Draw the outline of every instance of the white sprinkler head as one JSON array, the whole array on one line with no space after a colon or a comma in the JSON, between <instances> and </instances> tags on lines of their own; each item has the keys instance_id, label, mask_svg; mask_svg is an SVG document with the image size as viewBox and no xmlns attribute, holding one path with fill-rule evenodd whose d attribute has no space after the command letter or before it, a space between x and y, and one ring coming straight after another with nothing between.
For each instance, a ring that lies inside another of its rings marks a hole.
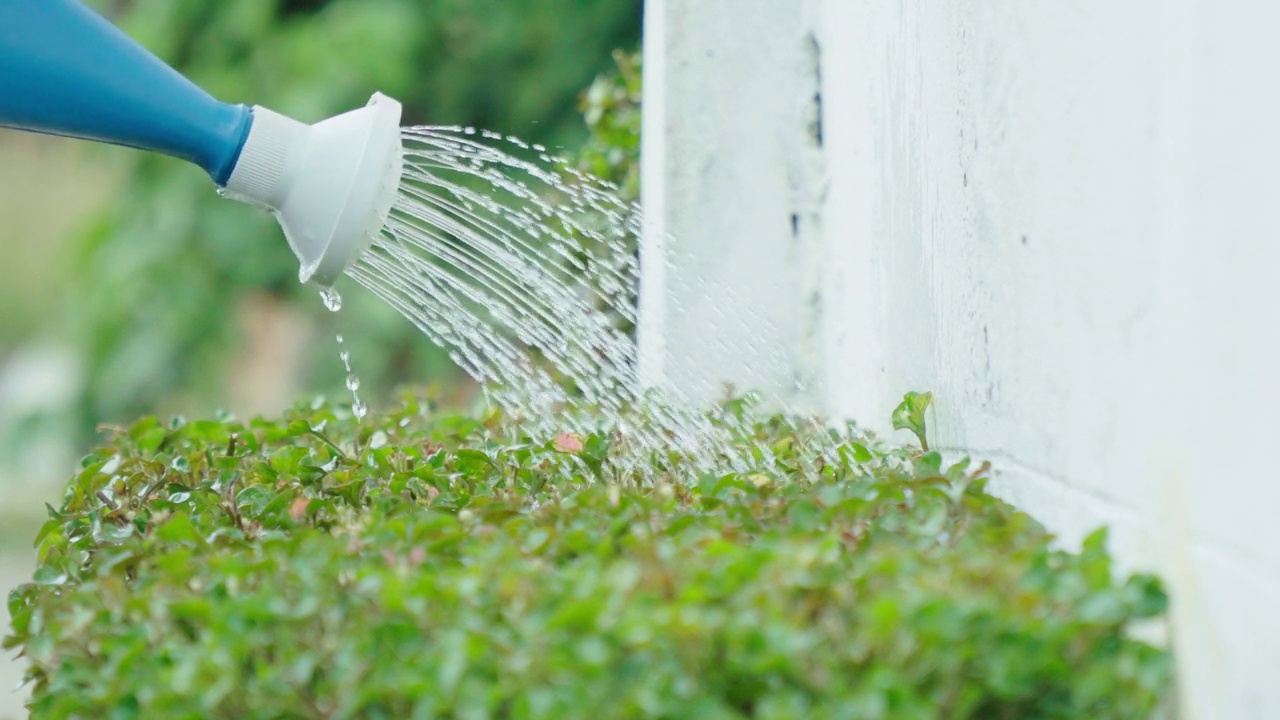
<instances>
[{"instance_id":1,"label":"white sprinkler head","mask_svg":"<svg viewBox=\"0 0 1280 720\"><path fill-rule=\"evenodd\" d=\"M376 238L396 198L401 173L400 102L376 92L365 107L308 125L256 105L253 109L253 122L233 172L221 192L227 197L264 206L275 215L301 265L299 279L330 287Z\"/></svg>"}]
</instances>

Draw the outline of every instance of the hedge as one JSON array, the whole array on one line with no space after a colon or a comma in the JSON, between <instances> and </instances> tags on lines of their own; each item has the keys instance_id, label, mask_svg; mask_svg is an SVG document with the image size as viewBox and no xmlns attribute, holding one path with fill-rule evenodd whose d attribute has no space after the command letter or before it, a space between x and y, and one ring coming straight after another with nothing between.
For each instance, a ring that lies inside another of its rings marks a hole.
<instances>
[{"instance_id":1,"label":"hedge","mask_svg":"<svg viewBox=\"0 0 1280 720\"><path fill-rule=\"evenodd\" d=\"M1114 579L1104 531L1089 536L1078 555L1062 551L1033 519L985 493L985 467L943 464L939 455L860 434L844 443L813 478L791 471L814 428L764 419L740 439L773 447L781 469L770 473L622 477L606 472L617 436L518 437L505 430L500 418L441 415L418 397L406 397L393 411L359 422L322 401L301 405L279 420L139 421L88 457L37 538L41 559L33 581L10 594L12 634L4 641L29 659L34 718L585 718L1107 719L1151 717L1171 681L1170 655L1131 637L1134 623L1161 617L1167 599L1153 576Z\"/></svg>"}]
</instances>

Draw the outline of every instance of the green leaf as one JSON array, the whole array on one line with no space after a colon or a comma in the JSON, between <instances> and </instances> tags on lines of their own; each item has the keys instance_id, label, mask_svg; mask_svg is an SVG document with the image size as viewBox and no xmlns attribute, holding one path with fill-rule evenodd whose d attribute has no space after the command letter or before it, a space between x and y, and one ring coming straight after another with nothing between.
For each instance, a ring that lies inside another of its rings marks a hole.
<instances>
[{"instance_id":1,"label":"green leaf","mask_svg":"<svg viewBox=\"0 0 1280 720\"><path fill-rule=\"evenodd\" d=\"M228 442L231 434L228 428L224 423L206 420L197 420L186 425L184 429L185 436L190 440L216 446L223 446Z\"/></svg>"},{"instance_id":2,"label":"green leaf","mask_svg":"<svg viewBox=\"0 0 1280 720\"><path fill-rule=\"evenodd\" d=\"M58 586L66 584L68 577L66 573L56 568L46 565L38 568L34 574L33 580L37 585L54 586Z\"/></svg>"},{"instance_id":3,"label":"green leaf","mask_svg":"<svg viewBox=\"0 0 1280 720\"><path fill-rule=\"evenodd\" d=\"M1161 581L1157 577L1149 575L1135 575L1127 580L1124 587L1125 594L1133 616L1141 619L1154 618L1167 613L1169 602Z\"/></svg>"},{"instance_id":4,"label":"green leaf","mask_svg":"<svg viewBox=\"0 0 1280 720\"><path fill-rule=\"evenodd\" d=\"M169 431L162 427L153 427L141 433L136 439L138 449L145 456L150 456L155 454L161 447L169 437Z\"/></svg>"},{"instance_id":5,"label":"green leaf","mask_svg":"<svg viewBox=\"0 0 1280 720\"><path fill-rule=\"evenodd\" d=\"M346 504L352 507L359 507L361 504L361 498L366 484L362 481L356 480L332 487L326 489L326 492L337 496L343 499Z\"/></svg>"},{"instance_id":6,"label":"green leaf","mask_svg":"<svg viewBox=\"0 0 1280 720\"><path fill-rule=\"evenodd\" d=\"M156 530L155 535L159 540L176 545L194 546L203 543L201 536L187 514L183 512L178 512Z\"/></svg>"},{"instance_id":7,"label":"green leaf","mask_svg":"<svg viewBox=\"0 0 1280 720\"><path fill-rule=\"evenodd\" d=\"M236 502L237 507L247 514L254 516L260 516L274 494L269 490L261 486L249 486L237 493Z\"/></svg>"},{"instance_id":8,"label":"green leaf","mask_svg":"<svg viewBox=\"0 0 1280 720\"><path fill-rule=\"evenodd\" d=\"M101 536L104 541L108 543L118 543L123 542L133 536L136 532L135 526L131 523L118 524L112 523L108 523L103 526L103 530Z\"/></svg>"},{"instance_id":9,"label":"green leaf","mask_svg":"<svg viewBox=\"0 0 1280 720\"><path fill-rule=\"evenodd\" d=\"M896 407L891 417L894 430L908 430L914 434L920 443L922 448L927 451L929 448L927 440L925 412L932 403L933 398L931 393L908 392L904 397L903 402Z\"/></svg>"},{"instance_id":10,"label":"green leaf","mask_svg":"<svg viewBox=\"0 0 1280 720\"><path fill-rule=\"evenodd\" d=\"M303 459L307 456L308 452L306 448L297 446L283 446L271 454L270 465L276 472L286 475L293 475L298 471L302 464Z\"/></svg>"},{"instance_id":11,"label":"green leaf","mask_svg":"<svg viewBox=\"0 0 1280 720\"><path fill-rule=\"evenodd\" d=\"M52 519L43 523L34 540L33 547L39 547L45 538L62 526L62 522L56 519Z\"/></svg>"}]
</instances>

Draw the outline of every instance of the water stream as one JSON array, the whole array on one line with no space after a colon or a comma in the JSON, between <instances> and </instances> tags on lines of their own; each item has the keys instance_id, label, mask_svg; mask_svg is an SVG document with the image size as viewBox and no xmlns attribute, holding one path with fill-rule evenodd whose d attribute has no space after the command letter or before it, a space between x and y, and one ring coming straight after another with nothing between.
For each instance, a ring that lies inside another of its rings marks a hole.
<instances>
[{"instance_id":1,"label":"water stream","mask_svg":"<svg viewBox=\"0 0 1280 720\"><path fill-rule=\"evenodd\" d=\"M345 348L345 340L343 334L337 334L335 338L339 348L339 357L344 367L345 373L345 384L352 397L352 414L360 421L367 413L367 406L361 399L358 392L360 385L359 379L352 368L349 351ZM340 311L342 306L342 298L338 291L332 288L323 288L320 292L321 299L327 309L331 312L336 313Z\"/></svg>"},{"instance_id":2,"label":"water stream","mask_svg":"<svg viewBox=\"0 0 1280 720\"><path fill-rule=\"evenodd\" d=\"M488 401L502 409L512 428L541 441L568 432L610 432L619 442L611 456L616 472L646 475L646 469L679 463L703 471L769 469L773 455L766 446L745 451L730 439L737 419L729 414L716 417L670 394L642 390L637 373L634 335L639 274L637 243L641 222L638 206L618 199L614 186L586 175L541 147L505 135L459 127L420 127L403 129L404 165L399 196L379 237L348 274L415 324L483 387ZM323 295L326 306L335 311L342 301L335 291ZM343 350L351 391L359 388Z\"/></svg>"}]
</instances>

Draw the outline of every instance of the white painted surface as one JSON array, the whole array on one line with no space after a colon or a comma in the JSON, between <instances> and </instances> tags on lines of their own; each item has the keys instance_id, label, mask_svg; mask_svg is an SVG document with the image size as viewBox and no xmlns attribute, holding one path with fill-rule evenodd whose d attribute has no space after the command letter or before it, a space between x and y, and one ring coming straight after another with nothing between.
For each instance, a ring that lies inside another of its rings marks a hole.
<instances>
[{"instance_id":1,"label":"white painted surface","mask_svg":"<svg viewBox=\"0 0 1280 720\"><path fill-rule=\"evenodd\" d=\"M650 224L643 255L642 365L649 380L707 398L721 378L760 388L783 400L883 426L903 391L928 388L936 395L935 444L997 461L996 488L1072 541L1104 522L1113 526L1113 547L1129 567L1156 568L1172 585L1185 719L1280 719L1280 487L1269 458L1280 442L1280 309L1275 278L1280 261L1280 7L1274 0L995 1L959 0L650 0L646 32L645 202ZM724 287L735 297L726 319L716 315L705 298ZM821 89L821 145L812 133L814 91Z\"/></svg>"},{"instance_id":2,"label":"white painted surface","mask_svg":"<svg viewBox=\"0 0 1280 720\"><path fill-rule=\"evenodd\" d=\"M808 130L817 120L815 67L820 58L806 19L791 3L730 0L647 2L646 47L664 44L681 51L646 55L645 163L644 188L649 241L643 251L642 312L648 321L641 328L641 373L654 384L674 383L699 398L722 396L724 384L773 388L792 401L804 398L803 388L816 380L820 350L815 344L820 308L795 288L815 285L820 269L817 189L821 184L821 155ZM755 40L741 43L742 33Z\"/></svg>"}]
</instances>

